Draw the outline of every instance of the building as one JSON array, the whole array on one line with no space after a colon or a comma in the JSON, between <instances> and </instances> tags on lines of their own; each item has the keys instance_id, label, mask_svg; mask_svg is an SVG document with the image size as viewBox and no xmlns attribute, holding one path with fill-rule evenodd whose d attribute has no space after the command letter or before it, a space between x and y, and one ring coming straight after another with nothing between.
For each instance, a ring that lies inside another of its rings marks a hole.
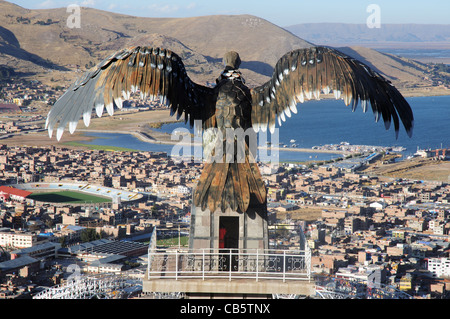
<instances>
[{"instance_id":1,"label":"building","mask_svg":"<svg viewBox=\"0 0 450 319\"><path fill-rule=\"evenodd\" d=\"M410 291L412 288L412 278L411 274L407 273L405 275L400 278L399 283L399 289L402 291Z\"/></svg>"},{"instance_id":2,"label":"building","mask_svg":"<svg viewBox=\"0 0 450 319\"><path fill-rule=\"evenodd\" d=\"M61 236L65 236L68 242L76 242L81 240L81 236L82 232L87 228L81 226L67 225L57 225L57 230L59 230L61 235Z\"/></svg>"},{"instance_id":3,"label":"building","mask_svg":"<svg viewBox=\"0 0 450 319\"><path fill-rule=\"evenodd\" d=\"M56 258L58 250L62 247L59 243L48 242L36 245L32 247L11 251L11 259L15 259L24 256L29 256L38 259L43 260L47 259Z\"/></svg>"},{"instance_id":4,"label":"building","mask_svg":"<svg viewBox=\"0 0 450 319\"><path fill-rule=\"evenodd\" d=\"M59 250L63 253L66 253L72 256L76 256L82 260L87 262L91 262L97 260L108 257L115 258L111 256L120 256L119 260L125 257L135 257L143 255L148 252L148 245L143 243L128 241L116 241L104 239L97 240L68 247L68 248ZM107 260L107 263L111 263L111 260Z\"/></svg>"},{"instance_id":5,"label":"building","mask_svg":"<svg viewBox=\"0 0 450 319\"><path fill-rule=\"evenodd\" d=\"M128 257L121 255L112 255L107 257L106 257L95 260L89 263L86 268L86 271L90 273L111 273L120 274L124 270L125 266L121 262Z\"/></svg>"},{"instance_id":6,"label":"building","mask_svg":"<svg viewBox=\"0 0 450 319\"><path fill-rule=\"evenodd\" d=\"M350 280L362 281L366 283L373 287L378 287L385 282L386 278L386 274L385 270L376 265L372 267L366 268L368 267L361 267L359 268L352 265L346 267L339 268L339 269L336 273L336 278L344 278Z\"/></svg>"},{"instance_id":7,"label":"building","mask_svg":"<svg viewBox=\"0 0 450 319\"><path fill-rule=\"evenodd\" d=\"M62 224L66 225L79 226L80 224L80 214L76 213L70 213L68 214L63 214L62 217Z\"/></svg>"},{"instance_id":8,"label":"building","mask_svg":"<svg viewBox=\"0 0 450 319\"><path fill-rule=\"evenodd\" d=\"M184 185L179 185L175 188L175 192L178 194L182 194L187 195L192 193L192 189L191 188Z\"/></svg>"},{"instance_id":9,"label":"building","mask_svg":"<svg viewBox=\"0 0 450 319\"><path fill-rule=\"evenodd\" d=\"M9 104L0 104L0 113L12 113L21 112L21 110L20 106L16 104L11 104L11 103Z\"/></svg>"},{"instance_id":10,"label":"building","mask_svg":"<svg viewBox=\"0 0 450 319\"><path fill-rule=\"evenodd\" d=\"M0 186L0 198L4 201L8 200L12 200L22 202L24 202L27 197L33 193L28 191L17 189L12 187L4 186Z\"/></svg>"},{"instance_id":11,"label":"building","mask_svg":"<svg viewBox=\"0 0 450 319\"><path fill-rule=\"evenodd\" d=\"M0 246L3 247L28 248L31 247L37 242L37 236L34 234L29 232L17 231L12 230L9 228L0 228Z\"/></svg>"},{"instance_id":12,"label":"building","mask_svg":"<svg viewBox=\"0 0 450 319\"><path fill-rule=\"evenodd\" d=\"M288 203L289 204L284 204L277 208L278 211L283 212L295 211L295 210L299 209L299 205L298 207L297 205Z\"/></svg>"},{"instance_id":13,"label":"building","mask_svg":"<svg viewBox=\"0 0 450 319\"><path fill-rule=\"evenodd\" d=\"M384 209L386 205L384 204L386 203L380 202L374 202L369 205L369 207L370 207L376 210L376 211L380 211Z\"/></svg>"},{"instance_id":14,"label":"building","mask_svg":"<svg viewBox=\"0 0 450 319\"><path fill-rule=\"evenodd\" d=\"M14 98L13 100L13 104L14 104L20 107L21 106L23 105L24 99L20 98Z\"/></svg>"},{"instance_id":15,"label":"building","mask_svg":"<svg viewBox=\"0 0 450 319\"><path fill-rule=\"evenodd\" d=\"M428 261L428 269L434 276L439 277L450 277L450 258L430 258Z\"/></svg>"},{"instance_id":16,"label":"building","mask_svg":"<svg viewBox=\"0 0 450 319\"><path fill-rule=\"evenodd\" d=\"M24 256L11 260L6 261L0 263L0 273L2 276L6 274L18 273L22 277L26 277L30 274L39 270L40 268L40 260L34 258L29 256Z\"/></svg>"},{"instance_id":17,"label":"building","mask_svg":"<svg viewBox=\"0 0 450 319\"><path fill-rule=\"evenodd\" d=\"M357 231L366 229L366 222L364 219L353 216L351 216L344 219L344 229L346 234L352 234Z\"/></svg>"}]
</instances>

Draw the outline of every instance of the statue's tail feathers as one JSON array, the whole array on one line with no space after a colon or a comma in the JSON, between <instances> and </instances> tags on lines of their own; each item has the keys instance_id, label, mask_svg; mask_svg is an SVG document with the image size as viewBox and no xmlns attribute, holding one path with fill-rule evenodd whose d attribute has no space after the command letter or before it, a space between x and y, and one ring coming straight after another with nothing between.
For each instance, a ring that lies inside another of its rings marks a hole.
<instances>
[{"instance_id":1,"label":"statue's tail feathers","mask_svg":"<svg viewBox=\"0 0 450 319\"><path fill-rule=\"evenodd\" d=\"M228 207L234 211L238 211L242 213L246 212L252 200L260 204L266 203L266 193L265 186L256 163L249 161L249 157L246 156L244 163L220 163L214 162L210 163L206 163L202 175L193 195L194 206L199 207L203 210L209 209L213 214L218 208L224 213Z\"/></svg>"}]
</instances>

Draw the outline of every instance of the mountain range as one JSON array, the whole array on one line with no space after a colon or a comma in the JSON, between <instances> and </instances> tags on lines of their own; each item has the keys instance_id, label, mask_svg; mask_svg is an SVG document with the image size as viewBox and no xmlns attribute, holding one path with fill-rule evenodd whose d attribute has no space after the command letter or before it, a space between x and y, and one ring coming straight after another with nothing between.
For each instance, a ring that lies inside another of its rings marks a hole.
<instances>
[{"instance_id":1,"label":"mountain range","mask_svg":"<svg viewBox=\"0 0 450 319\"><path fill-rule=\"evenodd\" d=\"M258 17L247 15L223 15L186 18L146 18L123 15L89 8L81 8L80 17L80 27L70 27L68 8L30 10L5 1L0 1L0 64L14 69L16 74L35 78L42 82L57 85L66 85L81 76L80 72L92 67L112 53L124 47L138 45L158 46L170 49L182 57L189 74L194 81L201 83L213 82L223 69L222 58L225 52L232 50L238 51L243 61L241 69L250 87L264 82L272 75L273 67L279 58L288 51L312 46L314 40L321 39L313 36L309 37L310 41L305 40L297 35L294 28L282 28ZM429 65L362 47L345 47L339 49L359 59L383 74L402 90L413 90L432 86Z\"/></svg>"},{"instance_id":2,"label":"mountain range","mask_svg":"<svg viewBox=\"0 0 450 319\"><path fill-rule=\"evenodd\" d=\"M445 48L450 48L450 25L414 24L381 24L379 28L370 28L365 24L327 23L306 23L286 27L285 29L304 39L312 41L317 44L328 45L360 45L383 46L389 45L399 47L418 47L421 43L423 48L429 47L430 43L434 46L440 45Z\"/></svg>"}]
</instances>

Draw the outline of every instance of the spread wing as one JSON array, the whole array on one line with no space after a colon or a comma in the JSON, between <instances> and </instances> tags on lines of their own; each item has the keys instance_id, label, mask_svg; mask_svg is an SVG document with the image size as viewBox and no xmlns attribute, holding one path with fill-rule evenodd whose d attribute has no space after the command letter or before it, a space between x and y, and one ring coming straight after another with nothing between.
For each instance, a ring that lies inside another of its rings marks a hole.
<instances>
[{"instance_id":1,"label":"spread wing","mask_svg":"<svg viewBox=\"0 0 450 319\"><path fill-rule=\"evenodd\" d=\"M97 65L94 69L87 72L62 95L52 108L47 116L46 127L51 137L55 128L57 132L57 139L60 139L67 125L71 134L75 131L79 120L83 117L84 124L89 127L91 116L94 110L98 117L102 116L104 109L112 116L116 107L120 109L124 100L129 99L132 93L140 92L141 98L159 99L163 103L170 106L172 116L176 114L178 119L184 114L185 122L189 122L192 128L195 120L202 120L204 129L215 126L213 103L208 102L213 98L213 89L194 83L188 76L181 58L173 52L162 48L132 47L117 52Z\"/></svg>"},{"instance_id":2,"label":"spread wing","mask_svg":"<svg viewBox=\"0 0 450 319\"><path fill-rule=\"evenodd\" d=\"M343 99L346 105L351 105L353 112L360 101L365 113L369 102L377 122L382 116L386 128L388 130L393 120L397 137L401 120L408 134L411 138L414 120L412 111L408 103L395 87L386 79L363 63L334 49L325 47L313 47L306 49L296 50L285 54L277 63L272 78L264 84L251 90L252 96L252 124L255 131L266 131L269 125L269 130L273 133L277 119L280 126L282 122L293 113L297 113L297 104L313 99L319 99L322 92L327 94L333 91L336 99Z\"/></svg>"}]
</instances>

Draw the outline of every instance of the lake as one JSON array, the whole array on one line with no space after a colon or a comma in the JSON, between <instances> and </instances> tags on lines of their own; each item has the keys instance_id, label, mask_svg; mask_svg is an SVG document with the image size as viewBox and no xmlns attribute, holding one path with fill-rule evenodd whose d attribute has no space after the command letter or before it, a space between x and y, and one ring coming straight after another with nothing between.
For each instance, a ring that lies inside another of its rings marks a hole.
<instances>
[{"instance_id":1,"label":"lake","mask_svg":"<svg viewBox=\"0 0 450 319\"><path fill-rule=\"evenodd\" d=\"M392 49L394 48L388 49L381 48L376 50L378 51L395 55L415 60L419 60L424 59L437 61L441 60L446 61L450 60L450 51L446 49Z\"/></svg>"},{"instance_id":2,"label":"lake","mask_svg":"<svg viewBox=\"0 0 450 319\"><path fill-rule=\"evenodd\" d=\"M371 109L365 114L360 107L354 112L341 101L330 100L312 101L298 105L298 114L295 114L283 124L279 131L279 142L291 146L291 140L295 140L295 144L300 148L309 148L316 146L346 142L354 145L401 146L406 148L405 156L414 154L418 148L423 149L450 148L450 96L439 96L435 97L417 97L407 98L413 110L415 118L415 124L413 136L409 138L402 126L397 140L392 124L391 129L385 130L382 120L376 124ZM166 152L170 154L174 145L157 144L143 142L133 136L125 134L91 133L85 133L85 135L98 138L86 143L87 144L125 147L145 151ZM279 160L284 161L326 160L340 156L336 154L310 153L279 151ZM167 133L171 133L178 128L188 129L184 124L180 123L164 124L160 130ZM267 140L271 140L270 133Z\"/></svg>"}]
</instances>

